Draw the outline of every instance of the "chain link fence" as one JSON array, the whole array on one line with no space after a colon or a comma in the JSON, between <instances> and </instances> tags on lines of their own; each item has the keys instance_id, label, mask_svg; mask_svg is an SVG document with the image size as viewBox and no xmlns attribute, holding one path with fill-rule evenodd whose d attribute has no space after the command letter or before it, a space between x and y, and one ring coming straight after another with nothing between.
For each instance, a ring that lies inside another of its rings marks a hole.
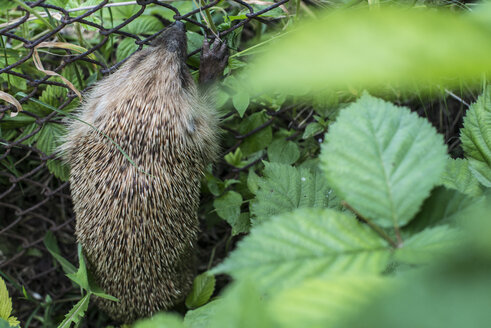
<instances>
[{"instance_id":1,"label":"chain link fence","mask_svg":"<svg viewBox=\"0 0 491 328\"><path fill-rule=\"evenodd\" d=\"M176 19L185 22L195 35L205 35L211 39L222 38L243 28L237 37L254 21L264 24L274 24L277 19L266 14L274 10L288 11L283 7L288 0L274 1L170 1L142 0L125 2L89 1L78 8L66 9L58 5L69 1L59 0L40 0L32 2L17 2L7 11L17 13L0 22L0 83L2 94L0 105L0 272L13 287L24 286L29 294L38 299L49 293L55 302L74 288L68 279L60 279L60 272L52 265L51 258L43 243L46 233L52 230L59 241L61 252L75 262L74 216L72 212L68 179L68 169L57 156L56 147L60 142L59 137L64 132L63 115L77 108L80 94L90 88L89 84L114 71L134 53L150 43L163 27ZM221 4L220 10L236 13L235 18L218 29L206 22L207 9L216 7ZM230 130L236 143L230 150L236 149L245 138L269 126L283 111L270 113L270 120L245 134ZM25 302L16 307L16 315L24 322L34 310L35 305ZM138 32L128 28L129 24L140 20L153 22L149 33L145 31L145 23ZM121 21L112 18L119 7L133 12ZM189 59L200 52L200 46L190 47ZM247 169L247 167L227 169L224 175ZM113 51L114 47L128 47L130 51ZM194 9L182 13L182 8L189 8L191 3ZM21 295L18 289L11 288L16 297ZM75 46L71 39L79 40L80 46ZM106 61L103 52L109 53ZM17 98L17 103L8 95Z\"/></svg>"}]
</instances>

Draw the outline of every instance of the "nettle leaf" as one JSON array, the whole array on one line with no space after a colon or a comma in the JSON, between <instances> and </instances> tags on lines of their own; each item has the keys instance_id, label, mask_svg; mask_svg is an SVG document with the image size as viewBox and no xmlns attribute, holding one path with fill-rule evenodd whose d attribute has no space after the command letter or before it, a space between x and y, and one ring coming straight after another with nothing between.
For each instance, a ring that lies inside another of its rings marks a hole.
<instances>
[{"instance_id":1,"label":"nettle leaf","mask_svg":"<svg viewBox=\"0 0 491 328\"><path fill-rule=\"evenodd\" d=\"M451 255L459 244L463 241L463 237L461 231L456 228L452 228L448 226L437 226L439 227L429 228L405 240L402 247L396 249L395 254L395 259L398 261L411 264L419 264L431 262L446 255Z\"/></svg>"},{"instance_id":2,"label":"nettle leaf","mask_svg":"<svg viewBox=\"0 0 491 328\"><path fill-rule=\"evenodd\" d=\"M83 317L84 317L85 313L87 310L90 298L90 293L87 293L84 297L79 300L69 312L65 315L65 319L59 324L58 328L70 328L72 323L73 323L77 326L80 322Z\"/></svg>"},{"instance_id":3,"label":"nettle leaf","mask_svg":"<svg viewBox=\"0 0 491 328\"><path fill-rule=\"evenodd\" d=\"M360 308L372 301L376 297L391 287L391 280L373 276L344 275L340 276L330 277L326 279L310 279L298 286L281 292L274 296L269 307L270 312L275 320L280 323L282 328L313 327L334 327L341 321L346 318L356 315Z\"/></svg>"},{"instance_id":4,"label":"nettle leaf","mask_svg":"<svg viewBox=\"0 0 491 328\"><path fill-rule=\"evenodd\" d=\"M420 210L414 218L404 229L406 231L413 232L417 232L439 224L451 224L465 218L473 208L483 201L484 196L478 197L470 197L455 190L442 187L437 187L432 191L430 196L424 202Z\"/></svg>"},{"instance_id":5,"label":"nettle leaf","mask_svg":"<svg viewBox=\"0 0 491 328\"><path fill-rule=\"evenodd\" d=\"M206 272L199 275L194 279L192 289L190 293L187 297L185 303L188 309L192 309L197 308L207 303L214 291L215 285L215 277Z\"/></svg>"},{"instance_id":6,"label":"nettle leaf","mask_svg":"<svg viewBox=\"0 0 491 328\"><path fill-rule=\"evenodd\" d=\"M441 177L441 182L445 187L457 190L465 194L472 196L478 196L482 194L482 190L480 186L479 182L475 176L471 172L469 168L469 163L467 159L454 159L448 158L446 168Z\"/></svg>"},{"instance_id":7,"label":"nettle leaf","mask_svg":"<svg viewBox=\"0 0 491 328\"><path fill-rule=\"evenodd\" d=\"M462 145L466 157L469 161L471 171L481 184L487 187L491 187L491 86L488 86L486 93L480 96L475 103L471 105L464 118L464 127L461 131L461 137Z\"/></svg>"},{"instance_id":8,"label":"nettle leaf","mask_svg":"<svg viewBox=\"0 0 491 328\"><path fill-rule=\"evenodd\" d=\"M185 328L183 320L179 315L172 313L158 313L150 318L141 320L136 322L133 327L136 328L153 328L157 327L174 328Z\"/></svg>"},{"instance_id":9,"label":"nettle leaf","mask_svg":"<svg viewBox=\"0 0 491 328\"><path fill-rule=\"evenodd\" d=\"M319 178L320 173L316 172L312 174L310 170L304 168L300 169L284 164L264 162L265 166L264 171L264 178L260 178L256 181L258 188L255 199L251 206L251 214L255 215L258 221L264 220L274 215L292 211L298 208L311 207L309 208L322 207L327 207L329 200L330 190L324 178Z\"/></svg>"},{"instance_id":10,"label":"nettle leaf","mask_svg":"<svg viewBox=\"0 0 491 328\"><path fill-rule=\"evenodd\" d=\"M213 204L219 216L230 224L232 228L232 235L236 235L240 233L244 233L249 231L250 222L249 221L249 216L245 213L241 214L240 209L243 201L242 196L238 193L234 191L228 191L218 198L214 200Z\"/></svg>"},{"instance_id":11,"label":"nettle leaf","mask_svg":"<svg viewBox=\"0 0 491 328\"><path fill-rule=\"evenodd\" d=\"M428 121L403 108L373 97L365 93L359 100L340 113L335 123L331 125L322 148L321 159L329 183L339 196L363 216L384 227L401 226L409 222L438 180L445 166L447 155L442 136L438 134Z\"/></svg>"},{"instance_id":12,"label":"nettle leaf","mask_svg":"<svg viewBox=\"0 0 491 328\"><path fill-rule=\"evenodd\" d=\"M272 142L267 151L270 162L274 162L286 164L294 164L298 160L300 156L300 152L299 148L297 144L291 141L287 141L283 139L279 139Z\"/></svg>"},{"instance_id":13,"label":"nettle leaf","mask_svg":"<svg viewBox=\"0 0 491 328\"><path fill-rule=\"evenodd\" d=\"M36 147L47 155L51 155L62 142L62 137L66 132L66 128L62 124L54 123L45 123L42 129L38 134L37 140ZM47 161L47 166L50 172L63 181L67 181L69 178L69 174L70 170L68 165L61 160L57 159L52 159Z\"/></svg>"},{"instance_id":14,"label":"nettle leaf","mask_svg":"<svg viewBox=\"0 0 491 328\"><path fill-rule=\"evenodd\" d=\"M235 251L221 264L210 272L215 274L224 273L230 274L237 280L251 279L263 290L274 290L292 286L308 278L321 278L331 274L348 273L378 273L385 269L389 259L390 251L387 242L380 237L367 226L361 223L354 217L347 214L328 209L301 209L290 213L276 216L252 229L250 234L240 241Z\"/></svg>"},{"instance_id":15,"label":"nettle leaf","mask_svg":"<svg viewBox=\"0 0 491 328\"><path fill-rule=\"evenodd\" d=\"M116 51L116 58L117 62L119 62L124 59L128 57L138 49L138 45L135 44L135 39L130 38L126 38L122 40L121 40L118 45Z\"/></svg>"}]
</instances>

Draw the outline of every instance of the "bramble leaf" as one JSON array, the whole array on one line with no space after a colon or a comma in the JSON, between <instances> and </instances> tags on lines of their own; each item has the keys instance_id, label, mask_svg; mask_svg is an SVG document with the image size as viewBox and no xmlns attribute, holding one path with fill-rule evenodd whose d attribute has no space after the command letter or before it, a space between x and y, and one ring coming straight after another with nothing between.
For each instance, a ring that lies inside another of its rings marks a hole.
<instances>
[{"instance_id":1,"label":"bramble leaf","mask_svg":"<svg viewBox=\"0 0 491 328\"><path fill-rule=\"evenodd\" d=\"M251 204L251 214L255 215L260 222L274 215L292 211L298 208L309 207L326 207L329 202L330 190L325 180L319 172L312 173L307 169L300 169L284 164L264 162L265 166L264 171L264 177L256 179L257 188L255 201Z\"/></svg>"},{"instance_id":2,"label":"bramble leaf","mask_svg":"<svg viewBox=\"0 0 491 328\"><path fill-rule=\"evenodd\" d=\"M214 274L227 273L238 280L250 279L263 290L275 290L298 283L308 278L320 278L336 273L360 272L367 273L377 273L385 269L390 255L390 251L386 241L382 239L367 226L361 223L354 217L347 214L328 209L300 209L293 212L276 216L252 229L250 234L240 241L237 247L223 263L210 272Z\"/></svg>"},{"instance_id":3,"label":"bramble leaf","mask_svg":"<svg viewBox=\"0 0 491 328\"><path fill-rule=\"evenodd\" d=\"M340 197L363 216L384 227L399 226L405 225L414 216L432 188L437 182L445 166L446 152L442 136L438 134L428 121L403 108L373 97L365 93L360 99L341 112L326 136L320 157L330 185Z\"/></svg>"},{"instance_id":4,"label":"bramble leaf","mask_svg":"<svg viewBox=\"0 0 491 328\"><path fill-rule=\"evenodd\" d=\"M491 86L488 86L485 94L481 95L474 104L471 105L464 118L464 127L461 131L461 136L462 146L470 167L471 171L480 183L487 187L491 187Z\"/></svg>"}]
</instances>

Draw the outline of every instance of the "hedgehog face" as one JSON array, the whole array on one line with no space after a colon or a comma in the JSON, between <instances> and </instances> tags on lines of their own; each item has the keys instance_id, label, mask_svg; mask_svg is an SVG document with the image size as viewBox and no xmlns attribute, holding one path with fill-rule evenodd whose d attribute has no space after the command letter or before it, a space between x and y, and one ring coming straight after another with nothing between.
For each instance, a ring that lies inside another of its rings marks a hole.
<instances>
[{"instance_id":1,"label":"hedgehog face","mask_svg":"<svg viewBox=\"0 0 491 328\"><path fill-rule=\"evenodd\" d=\"M162 32L158 38L154 41L152 45L156 47L160 48L172 53L176 53L178 58L186 58L187 52L187 42L185 24L179 21L176 21Z\"/></svg>"}]
</instances>

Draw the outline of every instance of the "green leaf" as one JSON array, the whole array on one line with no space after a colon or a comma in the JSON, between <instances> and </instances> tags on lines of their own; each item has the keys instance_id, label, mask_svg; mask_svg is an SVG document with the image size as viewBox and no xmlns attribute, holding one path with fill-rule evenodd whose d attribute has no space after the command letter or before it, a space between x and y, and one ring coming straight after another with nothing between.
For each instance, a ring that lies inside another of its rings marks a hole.
<instances>
[{"instance_id":1,"label":"green leaf","mask_svg":"<svg viewBox=\"0 0 491 328\"><path fill-rule=\"evenodd\" d=\"M209 273L205 272L197 276L194 280L192 289L190 293L187 297L185 303L188 309L192 309L200 307L208 302L210 298L214 291L215 285L215 277Z\"/></svg>"},{"instance_id":2,"label":"green leaf","mask_svg":"<svg viewBox=\"0 0 491 328\"><path fill-rule=\"evenodd\" d=\"M58 328L70 328L71 324L73 323L77 326L85 315L86 310L87 310L90 298L91 293L87 293L84 297L79 300L69 312L65 315L65 319L59 324Z\"/></svg>"},{"instance_id":3,"label":"green leaf","mask_svg":"<svg viewBox=\"0 0 491 328\"><path fill-rule=\"evenodd\" d=\"M219 216L230 224L232 228L232 235L236 235L244 232L248 232L249 228L249 220L248 216L242 216L240 212L240 208L243 202L242 197L240 194L234 191L228 191L220 197L214 200L213 204Z\"/></svg>"},{"instance_id":4,"label":"green leaf","mask_svg":"<svg viewBox=\"0 0 491 328\"><path fill-rule=\"evenodd\" d=\"M321 133L325 130L323 126L320 124L316 122L314 122L307 125L307 126L302 137L303 139L307 139Z\"/></svg>"},{"instance_id":5,"label":"green leaf","mask_svg":"<svg viewBox=\"0 0 491 328\"><path fill-rule=\"evenodd\" d=\"M491 85L487 87L485 94L481 95L474 104L471 105L464 118L464 127L461 131L461 140L465 155L469 161L470 169L479 182L488 188L491 187Z\"/></svg>"},{"instance_id":6,"label":"green leaf","mask_svg":"<svg viewBox=\"0 0 491 328\"><path fill-rule=\"evenodd\" d=\"M240 91L232 97L232 101L235 109L236 109L239 114L240 117L242 118L249 105L250 99L250 97L248 93L243 91Z\"/></svg>"},{"instance_id":7,"label":"green leaf","mask_svg":"<svg viewBox=\"0 0 491 328\"><path fill-rule=\"evenodd\" d=\"M332 88L351 86L363 88L384 86L390 83L397 84L408 89L423 86L429 83L458 86L462 82L454 77L469 78L480 78L482 73L491 70L491 43L488 38L491 28L491 19L480 20L470 15L435 9L426 10L420 7L418 9L387 7L374 10L355 8L351 10L326 11L319 14L315 20L305 20L303 24L297 24L278 41L271 44L262 56L258 56L248 75L250 84L258 94L279 90L298 94L299 90L309 87L316 91L331 92ZM336 33L326 33L326 31L336 31Z\"/></svg>"},{"instance_id":8,"label":"green leaf","mask_svg":"<svg viewBox=\"0 0 491 328\"><path fill-rule=\"evenodd\" d=\"M11 326L16 326L20 323L19 322L16 317L11 316L12 310L12 301L10 297L9 296L8 291L6 287L5 281L0 277L0 319L2 319L6 321Z\"/></svg>"},{"instance_id":9,"label":"green leaf","mask_svg":"<svg viewBox=\"0 0 491 328\"><path fill-rule=\"evenodd\" d=\"M441 182L445 187L457 190L465 194L472 196L478 196L482 194L482 190L480 186L479 182L476 178L471 172L469 168L469 163L467 159L454 159L448 158L446 168L441 177Z\"/></svg>"},{"instance_id":10,"label":"green leaf","mask_svg":"<svg viewBox=\"0 0 491 328\"><path fill-rule=\"evenodd\" d=\"M258 190L254 201L251 206L251 214L255 215L258 221L264 220L274 215L292 211L298 208L309 207L326 207L329 202L330 189L328 187L325 179L319 177L320 173L312 173L307 169L300 169L284 164L272 163L264 162L265 166L264 171L264 178L257 179Z\"/></svg>"},{"instance_id":11,"label":"green leaf","mask_svg":"<svg viewBox=\"0 0 491 328\"><path fill-rule=\"evenodd\" d=\"M74 265L73 265L67 260L62 256L56 240L56 238L52 232L48 231L45 236L44 240L44 244L47 249L50 253L62 267L64 272L67 273L75 273L77 270Z\"/></svg>"},{"instance_id":12,"label":"green leaf","mask_svg":"<svg viewBox=\"0 0 491 328\"><path fill-rule=\"evenodd\" d=\"M252 229L250 234L240 241L235 251L221 264L210 272L214 274L226 273L238 280L250 279L263 290L274 290L294 285L308 278L319 278L334 274L353 272L376 273L385 269L390 255L390 251L386 242L366 226L347 214L328 209L301 209L290 213L276 216Z\"/></svg>"},{"instance_id":13,"label":"green leaf","mask_svg":"<svg viewBox=\"0 0 491 328\"><path fill-rule=\"evenodd\" d=\"M373 97L365 93L359 100L340 113L336 122L330 126L320 157L329 183L339 196L363 216L384 227L401 226L407 223L414 216L432 188L437 182L445 166L446 152L442 136L438 134L428 121L403 108Z\"/></svg>"},{"instance_id":14,"label":"green leaf","mask_svg":"<svg viewBox=\"0 0 491 328\"><path fill-rule=\"evenodd\" d=\"M184 319L184 323L185 327L190 328L203 328L210 327L209 322L210 324L210 319L214 317L217 309L220 309L222 306L223 299L219 299L212 301L201 307L197 309L193 310L187 311Z\"/></svg>"},{"instance_id":15,"label":"green leaf","mask_svg":"<svg viewBox=\"0 0 491 328\"><path fill-rule=\"evenodd\" d=\"M118 299L112 296L107 294L97 285L89 271L87 269L85 261L82 250L82 247L79 243L78 245L79 267L77 271L73 273L66 274L67 277L84 289L88 292L97 296L113 301L118 301Z\"/></svg>"},{"instance_id":16,"label":"green leaf","mask_svg":"<svg viewBox=\"0 0 491 328\"><path fill-rule=\"evenodd\" d=\"M281 292L274 296L269 307L272 316L280 323L282 328L288 328L307 327L311 328L322 327L337 327L337 324L343 320L357 314L358 309L372 301L375 297L388 290L391 287L390 280L374 276L367 276L349 275L347 276L336 276L325 279L310 279L298 286Z\"/></svg>"},{"instance_id":17,"label":"green leaf","mask_svg":"<svg viewBox=\"0 0 491 328\"><path fill-rule=\"evenodd\" d=\"M397 249L395 253L395 259L398 261L410 264L419 264L432 262L444 256L450 256L455 252L456 246L462 243L462 235L458 229L447 226L437 226L439 227L429 228L412 236L408 239L404 241L403 246Z\"/></svg>"},{"instance_id":18,"label":"green leaf","mask_svg":"<svg viewBox=\"0 0 491 328\"><path fill-rule=\"evenodd\" d=\"M266 311L266 303L257 290L256 285L249 281L232 284L225 292L220 302L213 309L215 314L211 317L207 327L213 328L218 327L251 328L272 328L277 327L273 323L269 315Z\"/></svg>"},{"instance_id":19,"label":"green leaf","mask_svg":"<svg viewBox=\"0 0 491 328\"><path fill-rule=\"evenodd\" d=\"M135 323L133 327L136 328L184 328L183 319L179 315L172 313L159 313L150 318L141 320Z\"/></svg>"},{"instance_id":20,"label":"green leaf","mask_svg":"<svg viewBox=\"0 0 491 328\"><path fill-rule=\"evenodd\" d=\"M483 201L483 197L470 197L455 190L442 187L437 187L432 192L430 196L424 202L420 210L414 218L404 229L405 231L418 232L430 227L440 224L453 224L460 219L464 219L473 208Z\"/></svg>"},{"instance_id":21,"label":"green leaf","mask_svg":"<svg viewBox=\"0 0 491 328\"><path fill-rule=\"evenodd\" d=\"M157 18L153 16L141 15L123 28L123 32L124 31L134 34L143 34L150 35L156 33L164 28L162 22Z\"/></svg>"},{"instance_id":22,"label":"green leaf","mask_svg":"<svg viewBox=\"0 0 491 328\"><path fill-rule=\"evenodd\" d=\"M264 111L255 113L243 119L239 127L239 132L243 135L251 132L256 129L259 130L246 138L244 140L240 146L243 156L247 157L251 154L261 150L267 147L271 143L272 137L272 130L270 125L262 129L259 128L265 124L270 118Z\"/></svg>"},{"instance_id":23,"label":"green leaf","mask_svg":"<svg viewBox=\"0 0 491 328\"><path fill-rule=\"evenodd\" d=\"M135 43L135 40L132 38L126 38L122 40L121 40L118 45L116 51L116 58L117 62L118 62L128 57L138 49L138 47Z\"/></svg>"},{"instance_id":24,"label":"green leaf","mask_svg":"<svg viewBox=\"0 0 491 328\"><path fill-rule=\"evenodd\" d=\"M275 162L285 164L294 164L298 160L300 156L300 152L299 148L297 144L291 141L287 141L283 139L279 139L272 142L267 151L270 162Z\"/></svg>"}]
</instances>

